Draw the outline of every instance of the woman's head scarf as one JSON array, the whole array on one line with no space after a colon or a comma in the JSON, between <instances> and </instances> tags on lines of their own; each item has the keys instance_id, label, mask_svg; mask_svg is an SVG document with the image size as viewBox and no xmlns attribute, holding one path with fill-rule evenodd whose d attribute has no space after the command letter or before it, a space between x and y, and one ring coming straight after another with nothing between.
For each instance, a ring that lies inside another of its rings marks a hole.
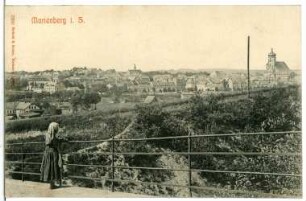
<instances>
[{"instance_id":1,"label":"woman's head scarf","mask_svg":"<svg viewBox=\"0 0 306 201\"><path fill-rule=\"evenodd\" d=\"M49 124L48 131L46 135L46 140L45 142L47 145L51 143L55 137L55 136L59 130L59 124L55 122L53 122Z\"/></svg>"}]
</instances>

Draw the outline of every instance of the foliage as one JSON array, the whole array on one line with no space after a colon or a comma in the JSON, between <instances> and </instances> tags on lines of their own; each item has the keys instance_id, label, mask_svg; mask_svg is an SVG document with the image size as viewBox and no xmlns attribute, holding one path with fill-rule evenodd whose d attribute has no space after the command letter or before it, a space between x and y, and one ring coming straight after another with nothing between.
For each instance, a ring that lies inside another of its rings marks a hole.
<instances>
[{"instance_id":1,"label":"foliage","mask_svg":"<svg viewBox=\"0 0 306 201\"><path fill-rule=\"evenodd\" d=\"M268 94L261 94L250 99L239 100L234 103L224 102L220 97L211 97L209 98L197 97L191 100L189 120L195 130L199 133L226 133L249 132L259 132L263 131L268 132L283 131L300 130L301 116L300 96L297 90L291 90L277 89ZM258 135L227 137L219 137L203 138L193 142L194 151L199 151L204 150L208 152L271 152L275 153L294 152L300 153L302 148L298 145L301 141L300 137L289 134L281 135L268 135L262 136ZM213 156L193 156L195 168L199 168L206 167L206 169L217 170L245 171L258 172L301 173L301 159L285 156ZM263 175L218 173L202 173L202 176L210 182L233 189L256 190L267 192L289 193L301 187L301 180L297 177L291 177L268 175Z\"/></svg>"},{"instance_id":2,"label":"foliage","mask_svg":"<svg viewBox=\"0 0 306 201\"><path fill-rule=\"evenodd\" d=\"M197 96L190 100L189 112L183 111L183 115L167 112L161 107L157 105L145 106L139 106L136 110L137 115L136 119L136 123L133 129L135 133L142 133L143 138L169 136L188 135L188 127L193 129L192 135L196 134L254 132L266 131L270 132L277 131L283 131L300 130L301 116L300 96L297 90L292 90L276 89L268 94L260 94L250 99L244 99L232 101L225 101L224 96L215 96L205 97ZM284 135L248 136L219 137L203 138L196 138L192 140L192 151L223 152L271 152L275 153L292 152L301 152L301 147L297 145L302 141L300 137L289 134L282 134ZM212 155L210 156L192 156L193 167L198 169L221 170L237 171L290 173L301 174L301 162L299 158L294 158L286 156L219 156ZM292 177L269 175L217 173L208 173L202 172L201 176L206 179L211 186L243 190L253 190L289 194L294 192L301 187L301 180L297 177ZM187 151L186 142L166 140L147 142L155 147L169 148L176 151ZM144 161L146 157L140 159Z\"/></svg>"},{"instance_id":3,"label":"foliage","mask_svg":"<svg viewBox=\"0 0 306 201\"><path fill-rule=\"evenodd\" d=\"M71 128L86 129L96 125L102 124L102 122L108 119L114 119L118 118L118 109L112 109L111 110L101 111L94 111L86 113L82 113L70 115L58 115L52 116L26 119L10 121L5 122L5 132L18 132L34 130L46 130L49 124L54 121L66 126L67 128ZM126 109L122 108L120 117L125 118L131 116L130 111L133 111L130 108Z\"/></svg>"},{"instance_id":4,"label":"foliage","mask_svg":"<svg viewBox=\"0 0 306 201\"><path fill-rule=\"evenodd\" d=\"M82 99L82 103L86 108L90 107L91 104L94 104L95 105L101 101L101 98L98 93L87 93L83 95Z\"/></svg>"},{"instance_id":5,"label":"foliage","mask_svg":"<svg viewBox=\"0 0 306 201\"><path fill-rule=\"evenodd\" d=\"M296 130L300 130L301 116L300 117L301 107L301 102L298 91L291 92L287 90L283 89L279 89L272 92L272 93L269 97L265 96L258 96L254 98L254 104L252 105L251 112L250 127L260 127L264 131L279 131Z\"/></svg>"},{"instance_id":6,"label":"foliage","mask_svg":"<svg viewBox=\"0 0 306 201\"><path fill-rule=\"evenodd\" d=\"M5 89L10 90L17 90L15 91L23 90L27 87L28 83L28 81L29 80L18 77L11 77L10 79L6 79L5 82Z\"/></svg>"},{"instance_id":7,"label":"foliage","mask_svg":"<svg viewBox=\"0 0 306 201\"><path fill-rule=\"evenodd\" d=\"M135 132L142 133L144 137L148 138L155 137L175 136L182 135L188 135L187 130L184 126L185 122L182 120L177 118L170 113L163 110L162 106L156 105L147 106L145 105L138 105L136 109L136 115L137 113L135 125L133 128ZM186 151L186 146L181 146L185 144L184 142L179 146L174 142L178 141L173 139L171 144L168 140L151 141L145 142L152 144L156 146L165 148L169 148L173 150L178 150L185 149Z\"/></svg>"},{"instance_id":8,"label":"foliage","mask_svg":"<svg viewBox=\"0 0 306 201\"><path fill-rule=\"evenodd\" d=\"M177 104L178 110L169 109L173 105L167 104L138 105L135 110L136 115L134 123L124 134L120 135L121 138L144 138L174 136L224 133L265 132L301 130L301 99L298 88L285 89L276 89L269 92L253 96L249 99L236 99L232 100L226 99L226 95L205 97L197 96L190 100L190 102L183 101ZM191 161L192 169L200 169L226 171L242 171L247 173L211 172L192 173L192 185L238 190L258 191L262 192L291 195L301 190L301 178L276 175L268 175L252 174L247 172L255 172L301 174L301 161L299 157L264 155L191 155ZM191 138L191 149L195 152L246 152L301 153L301 137L288 133L275 135L243 135L197 138ZM72 117L58 117L61 123L68 126L72 138L82 140L88 140L90 135L96 139L104 139L121 132L129 123L129 118L123 119L116 115L112 118L103 118L102 113L93 113ZM184 156L175 156L165 154L161 156L154 155L150 156L144 155L119 155L115 157L115 165L122 166L139 166L187 169L188 159ZM137 181L153 182L188 185L188 176L179 172L147 170L115 168L115 178ZM115 152L187 152L187 139L171 140L158 140L115 142ZM68 155L68 163L111 165L112 157L100 153L111 151L111 143L105 142L97 145L89 144L87 148L77 145L66 147L68 151L79 151L78 155ZM176 190L172 188L164 188L157 185L122 184L115 182L115 189L133 192L160 195L184 196L188 194L185 190ZM111 183L104 178L111 178L111 172L109 168L83 167L69 167L67 171L76 175L100 178L106 187L110 187ZM216 192L207 192L195 190L197 196L216 195ZM73 183L92 187L93 183L74 179ZM238 196L227 193L217 192L217 196ZM97 132L93 132L93 128L97 128ZM85 127L85 132L80 130Z\"/></svg>"}]
</instances>

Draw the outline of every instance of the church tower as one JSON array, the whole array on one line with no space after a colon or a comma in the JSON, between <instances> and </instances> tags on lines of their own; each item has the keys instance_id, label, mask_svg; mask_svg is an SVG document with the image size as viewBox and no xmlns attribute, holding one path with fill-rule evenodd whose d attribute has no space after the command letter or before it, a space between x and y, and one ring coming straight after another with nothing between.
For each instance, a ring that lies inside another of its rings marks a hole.
<instances>
[{"instance_id":1,"label":"church tower","mask_svg":"<svg viewBox=\"0 0 306 201\"><path fill-rule=\"evenodd\" d=\"M270 53L268 55L268 61L266 65L266 69L269 71L272 71L272 73L275 69L276 59L276 55L273 51L273 48L272 48Z\"/></svg>"}]
</instances>

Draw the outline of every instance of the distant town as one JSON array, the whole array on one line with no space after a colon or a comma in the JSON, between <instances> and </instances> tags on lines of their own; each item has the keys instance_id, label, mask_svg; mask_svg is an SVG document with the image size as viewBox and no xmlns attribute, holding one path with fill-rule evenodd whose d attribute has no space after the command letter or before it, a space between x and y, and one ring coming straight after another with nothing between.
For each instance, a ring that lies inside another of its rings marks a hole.
<instances>
[{"instance_id":1,"label":"distant town","mask_svg":"<svg viewBox=\"0 0 306 201\"><path fill-rule=\"evenodd\" d=\"M197 94L205 96L210 94L242 92L248 90L248 81L247 70L172 70L144 72L135 63L131 68L125 72L119 72L114 69L102 70L97 68L79 67L74 67L69 70L58 71L52 70L48 70L36 72L27 72L23 71L13 72L6 72L5 81L6 97L5 110L6 120L13 120L54 115L67 115L84 111L96 110L114 107L131 107L138 103L149 104L155 102L169 102L188 98ZM286 63L276 59L276 53L271 49L267 56L267 63L263 70L251 70L250 75L250 90L254 90L288 85L299 84L301 80L301 75L299 71L290 70Z\"/></svg>"}]
</instances>

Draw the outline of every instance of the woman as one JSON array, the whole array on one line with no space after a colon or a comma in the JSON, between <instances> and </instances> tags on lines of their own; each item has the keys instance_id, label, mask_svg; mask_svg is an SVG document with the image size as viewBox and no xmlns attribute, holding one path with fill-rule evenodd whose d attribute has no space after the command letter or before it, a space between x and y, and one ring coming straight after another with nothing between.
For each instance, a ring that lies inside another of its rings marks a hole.
<instances>
[{"instance_id":1,"label":"woman","mask_svg":"<svg viewBox=\"0 0 306 201\"><path fill-rule=\"evenodd\" d=\"M60 147L60 142L61 140L57 134L59 131L59 124L55 122L51 122L49 126L47 132L45 136L45 145L46 145L44 153L40 170L41 170L41 181L47 182L50 181L50 188L52 189L56 188L55 182L58 181L61 183L62 167L62 161Z\"/></svg>"}]
</instances>

